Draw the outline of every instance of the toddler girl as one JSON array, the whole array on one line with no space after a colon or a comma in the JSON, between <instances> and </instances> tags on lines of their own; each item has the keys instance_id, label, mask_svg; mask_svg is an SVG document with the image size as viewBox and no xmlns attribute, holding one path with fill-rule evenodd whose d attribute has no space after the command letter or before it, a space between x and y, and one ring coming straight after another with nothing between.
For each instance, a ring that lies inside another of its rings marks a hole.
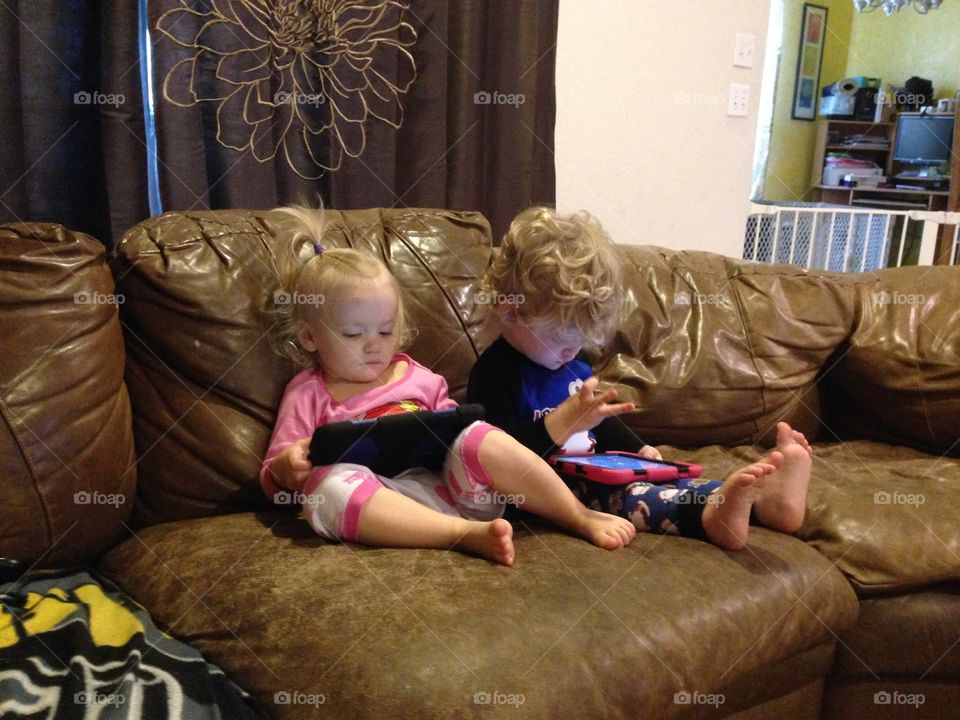
<instances>
[{"instance_id":1,"label":"toddler girl","mask_svg":"<svg viewBox=\"0 0 960 720\"><path fill-rule=\"evenodd\" d=\"M277 262L281 288L275 294L271 312L276 316L278 348L305 368L289 382L280 406L276 425L260 476L263 491L275 500L281 492L292 492L300 500L308 523L323 537L377 546L458 549L510 566L515 559L511 525L502 517L506 498L601 547L614 550L631 542L636 530L622 518L585 508L543 460L505 433L484 422L473 423L460 433L448 452L442 474L414 467L393 478L379 476L364 466L343 463L313 468L307 454L314 428L324 424L410 410L441 410L457 406L448 396L446 381L399 350L409 331L398 284L379 258L351 249L324 249L321 245L324 229L323 213L300 208L284 208L296 227L282 244Z\"/></svg>"},{"instance_id":2,"label":"toddler girl","mask_svg":"<svg viewBox=\"0 0 960 720\"><path fill-rule=\"evenodd\" d=\"M483 289L495 301L503 335L482 354L471 373L466 400L485 405L487 420L509 432L542 458L562 452L620 451L635 452L649 459L661 459L658 450L641 442L616 416L634 409L633 403L616 403L616 389L595 393L598 383L589 365L579 356L584 343L601 346L619 325L622 281L618 262L610 240L595 219L585 213L563 217L550 208L537 207L521 213L513 221L495 261L484 278ZM811 466L810 447L802 434L779 422L776 449L761 460L733 473L724 482L698 479L678 481L675 485L636 483L623 487L576 483L577 494L586 504L628 517L638 529L704 538L726 549L741 549L746 543L750 521L790 534L802 525Z\"/></svg>"}]
</instances>

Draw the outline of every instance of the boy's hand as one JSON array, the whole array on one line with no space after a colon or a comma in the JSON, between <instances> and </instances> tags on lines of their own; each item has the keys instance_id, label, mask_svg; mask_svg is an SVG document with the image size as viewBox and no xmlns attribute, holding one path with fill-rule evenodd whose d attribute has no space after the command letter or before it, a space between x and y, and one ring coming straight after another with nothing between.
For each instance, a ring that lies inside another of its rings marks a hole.
<instances>
[{"instance_id":1,"label":"boy's hand","mask_svg":"<svg viewBox=\"0 0 960 720\"><path fill-rule=\"evenodd\" d=\"M656 460L658 461L663 459L659 451L651 445L646 445L640 449L637 454L646 459L651 460Z\"/></svg>"},{"instance_id":2,"label":"boy's hand","mask_svg":"<svg viewBox=\"0 0 960 720\"><path fill-rule=\"evenodd\" d=\"M297 492L302 489L313 467L309 459L309 451L310 437L305 437L296 441L278 454L271 463L270 472L276 484L283 490Z\"/></svg>"},{"instance_id":3,"label":"boy's hand","mask_svg":"<svg viewBox=\"0 0 960 720\"><path fill-rule=\"evenodd\" d=\"M603 420L636 409L633 403L614 403L617 396L616 389L611 388L599 395L594 394L599 382L595 376L585 381L578 394L571 396L545 417L545 426L549 435L556 445L562 445L575 433L592 429Z\"/></svg>"}]
</instances>

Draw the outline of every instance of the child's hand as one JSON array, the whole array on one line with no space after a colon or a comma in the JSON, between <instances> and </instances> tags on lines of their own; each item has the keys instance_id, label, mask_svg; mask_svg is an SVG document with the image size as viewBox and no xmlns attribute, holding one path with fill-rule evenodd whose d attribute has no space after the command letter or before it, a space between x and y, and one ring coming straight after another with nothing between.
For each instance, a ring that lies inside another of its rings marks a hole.
<instances>
[{"instance_id":1,"label":"child's hand","mask_svg":"<svg viewBox=\"0 0 960 720\"><path fill-rule=\"evenodd\" d=\"M313 467L309 459L309 451L310 437L305 437L296 441L278 454L273 460L270 466L270 471L274 481L281 489L294 492L301 491Z\"/></svg>"},{"instance_id":2,"label":"child's hand","mask_svg":"<svg viewBox=\"0 0 960 720\"><path fill-rule=\"evenodd\" d=\"M656 460L658 461L663 459L659 451L651 445L646 445L637 452L642 457L649 460Z\"/></svg>"},{"instance_id":3,"label":"child's hand","mask_svg":"<svg viewBox=\"0 0 960 720\"><path fill-rule=\"evenodd\" d=\"M617 396L616 389L611 388L599 395L594 394L600 381L594 376L585 381L578 394L571 396L545 417L545 425L548 433L556 445L562 445L575 433L592 429L606 418L615 416L635 409L634 403L613 403Z\"/></svg>"}]
</instances>

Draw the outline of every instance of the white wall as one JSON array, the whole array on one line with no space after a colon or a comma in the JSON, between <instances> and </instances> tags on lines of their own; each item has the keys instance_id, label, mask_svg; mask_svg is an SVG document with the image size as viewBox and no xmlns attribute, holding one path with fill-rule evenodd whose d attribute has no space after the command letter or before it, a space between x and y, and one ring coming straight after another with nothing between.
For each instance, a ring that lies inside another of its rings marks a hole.
<instances>
[{"instance_id":1,"label":"white wall","mask_svg":"<svg viewBox=\"0 0 960 720\"><path fill-rule=\"evenodd\" d=\"M560 2L557 56L557 100L556 155L558 209L565 212L585 208L597 216L617 242L658 245L680 249L704 249L740 258L749 199L763 61L770 0L597 0L585 2ZM730 82L751 85L749 116L727 117L727 97ZM757 37L753 69L732 66L737 32L751 33Z\"/></svg>"}]
</instances>

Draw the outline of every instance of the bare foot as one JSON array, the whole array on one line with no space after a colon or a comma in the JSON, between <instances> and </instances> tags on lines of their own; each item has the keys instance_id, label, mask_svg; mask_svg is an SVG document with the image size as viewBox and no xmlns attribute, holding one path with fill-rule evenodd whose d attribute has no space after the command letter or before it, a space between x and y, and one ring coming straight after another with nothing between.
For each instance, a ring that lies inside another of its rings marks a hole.
<instances>
[{"instance_id":1,"label":"bare foot","mask_svg":"<svg viewBox=\"0 0 960 720\"><path fill-rule=\"evenodd\" d=\"M481 522L469 521L468 529L465 535L456 544L457 549L480 556L506 566L512 566L515 558L515 552L512 537L513 529L509 522L500 518L489 522Z\"/></svg>"},{"instance_id":2,"label":"bare foot","mask_svg":"<svg viewBox=\"0 0 960 720\"><path fill-rule=\"evenodd\" d=\"M766 527L787 533L796 533L803 524L812 463L811 456L812 450L804 435L794 430L786 422L779 422L777 428L777 449L784 457L784 462L776 472L769 476L755 503L755 509L759 522Z\"/></svg>"},{"instance_id":3,"label":"bare foot","mask_svg":"<svg viewBox=\"0 0 960 720\"><path fill-rule=\"evenodd\" d=\"M599 547L610 550L621 548L629 544L634 538L637 530L629 520L613 515L584 508L578 521L573 524L569 529Z\"/></svg>"},{"instance_id":4,"label":"bare foot","mask_svg":"<svg viewBox=\"0 0 960 720\"><path fill-rule=\"evenodd\" d=\"M704 530L709 540L718 546L728 550L741 550L746 544L748 535L751 509L768 477L783 463L783 456L776 450L757 462L737 471L727 478L719 489L708 496L702 517Z\"/></svg>"}]
</instances>

